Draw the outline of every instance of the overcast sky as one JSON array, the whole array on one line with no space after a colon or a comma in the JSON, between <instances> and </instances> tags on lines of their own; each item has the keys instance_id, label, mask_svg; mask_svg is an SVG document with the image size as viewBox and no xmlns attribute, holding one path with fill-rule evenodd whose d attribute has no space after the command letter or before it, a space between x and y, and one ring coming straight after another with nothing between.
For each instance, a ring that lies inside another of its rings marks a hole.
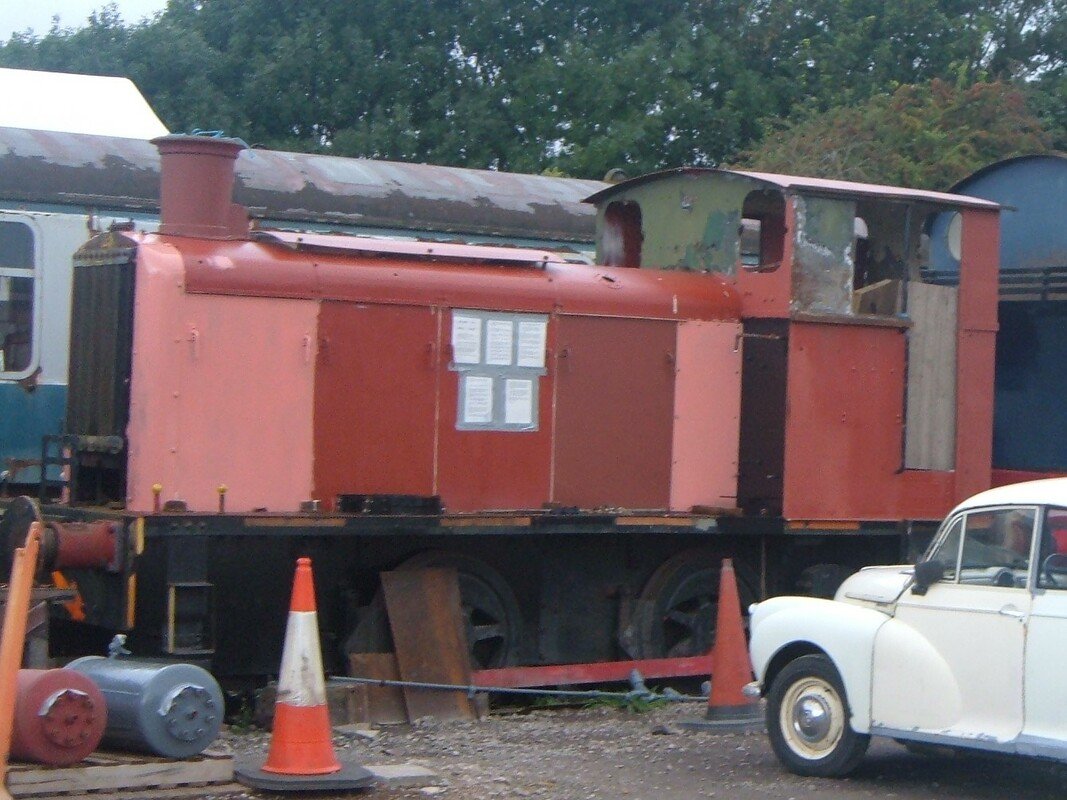
<instances>
[{"instance_id":1,"label":"overcast sky","mask_svg":"<svg viewBox=\"0 0 1067 800\"><path fill-rule=\"evenodd\" d=\"M50 28L53 15L59 15L61 27L79 28L84 26L90 13L105 6L108 0L0 0L0 41L6 42L14 32L22 32L29 28L37 35L45 35ZM167 0L115 0L123 22L134 23L164 8Z\"/></svg>"}]
</instances>

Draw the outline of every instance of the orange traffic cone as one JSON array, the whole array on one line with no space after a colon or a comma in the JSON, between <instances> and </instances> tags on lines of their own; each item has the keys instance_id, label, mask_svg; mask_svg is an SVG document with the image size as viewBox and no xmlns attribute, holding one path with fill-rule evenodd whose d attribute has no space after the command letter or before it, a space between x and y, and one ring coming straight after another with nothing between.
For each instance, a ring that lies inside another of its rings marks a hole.
<instances>
[{"instance_id":1,"label":"orange traffic cone","mask_svg":"<svg viewBox=\"0 0 1067 800\"><path fill-rule=\"evenodd\" d=\"M747 697L741 689L753 679L743 624L735 572L731 559L724 559L722 565L717 613L715 642L711 655L711 685L706 720L683 723L688 727L713 728L721 730L755 730L763 727L762 714L757 698Z\"/></svg>"},{"instance_id":2,"label":"orange traffic cone","mask_svg":"<svg viewBox=\"0 0 1067 800\"><path fill-rule=\"evenodd\" d=\"M266 762L259 768L239 767L234 771L239 780L253 787L271 790L316 790L361 788L370 784L374 776L357 765L342 765L337 759L333 749L319 637L311 559L298 558L284 643L279 677L272 735Z\"/></svg>"}]
</instances>

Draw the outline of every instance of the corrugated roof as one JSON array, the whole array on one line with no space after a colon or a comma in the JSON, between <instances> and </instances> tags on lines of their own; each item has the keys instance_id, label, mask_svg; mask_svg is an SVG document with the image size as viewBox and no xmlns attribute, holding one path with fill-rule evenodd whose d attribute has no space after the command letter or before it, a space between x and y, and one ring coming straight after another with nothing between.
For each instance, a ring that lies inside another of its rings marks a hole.
<instances>
[{"instance_id":1,"label":"corrugated roof","mask_svg":"<svg viewBox=\"0 0 1067 800\"><path fill-rule=\"evenodd\" d=\"M237 162L236 202L248 206L253 217L284 221L498 236L521 239L587 243L594 240L595 211L580 200L605 185L596 181L256 149L243 151ZM98 207L158 212L159 157L155 147L146 141L69 133L0 127L0 198L24 203L89 205Z\"/></svg>"},{"instance_id":2,"label":"corrugated roof","mask_svg":"<svg viewBox=\"0 0 1067 800\"><path fill-rule=\"evenodd\" d=\"M0 68L0 126L97 135L146 140L169 132L134 84L126 78Z\"/></svg>"}]
</instances>

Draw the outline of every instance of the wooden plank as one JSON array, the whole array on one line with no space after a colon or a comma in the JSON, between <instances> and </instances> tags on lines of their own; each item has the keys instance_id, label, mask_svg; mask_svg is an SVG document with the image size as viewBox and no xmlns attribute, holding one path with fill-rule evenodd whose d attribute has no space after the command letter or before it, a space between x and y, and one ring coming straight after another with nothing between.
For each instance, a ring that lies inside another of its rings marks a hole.
<instances>
[{"instance_id":1,"label":"wooden plank","mask_svg":"<svg viewBox=\"0 0 1067 800\"><path fill-rule=\"evenodd\" d=\"M853 292L852 303L852 311L856 314L863 314L893 316L899 312L900 308L901 281L893 279L884 279L857 289Z\"/></svg>"},{"instance_id":2,"label":"wooden plank","mask_svg":"<svg viewBox=\"0 0 1067 800\"><path fill-rule=\"evenodd\" d=\"M955 468L956 419L956 332L958 290L954 287L945 287L913 282L908 288L908 313L913 323L909 336L905 446L905 467L911 469L950 470Z\"/></svg>"},{"instance_id":3,"label":"wooden plank","mask_svg":"<svg viewBox=\"0 0 1067 800\"><path fill-rule=\"evenodd\" d=\"M401 678L408 681L470 685L470 666L462 614L457 574L454 569L422 569L387 572L380 574ZM404 688L408 717L413 720L427 715L442 719L473 719L475 715L473 705L463 692L436 691Z\"/></svg>"},{"instance_id":4,"label":"wooden plank","mask_svg":"<svg viewBox=\"0 0 1067 800\"><path fill-rule=\"evenodd\" d=\"M408 721L407 712L402 689L394 686L376 686L363 684L351 686L348 696L349 718L354 722L366 722L392 724ZM349 658L349 676L383 680L401 680L396 657L393 653L350 653Z\"/></svg>"},{"instance_id":5,"label":"wooden plank","mask_svg":"<svg viewBox=\"0 0 1067 800\"><path fill-rule=\"evenodd\" d=\"M78 765L60 768L26 764L13 764L6 783L10 792L14 797L139 789L185 785L227 783L233 780L233 759L228 756L205 756L180 761L123 754L95 754Z\"/></svg>"},{"instance_id":6,"label":"wooden plank","mask_svg":"<svg viewBox=\"0 0 1067 800\"><path fill-rule=\"evenodd\" d=\"M216 783L206 786L202 784L186 785L174 787L150 787L113 791L109 791L105 794L97 793L74 793L25 795L13 790L11 795L18 798L30 797L42 800L49 798L59 798L63 800L123 800L182 800L186 798L200 800L206 796L212 798L230 795L239 795L248 796L249 788L235 781L225 783Z\"/></svg>"}]
</instances>

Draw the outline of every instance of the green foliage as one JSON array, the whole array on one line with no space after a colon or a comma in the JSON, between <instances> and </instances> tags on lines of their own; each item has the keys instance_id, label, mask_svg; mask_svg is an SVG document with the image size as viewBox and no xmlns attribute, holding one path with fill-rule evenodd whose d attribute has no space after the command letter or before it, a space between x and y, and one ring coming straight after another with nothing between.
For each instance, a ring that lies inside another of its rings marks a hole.
<instances>
[{"instance_id":1,"label":"green foliage","mask_svg":"<svg viewBox=\"0 0 1067 800\"><path fill-rule=\"evenodd\" d=\"M659 0L302 0L170 0L164 13L145 23L125 24L113 4L93 13L80 30L53 28L43 35L19 34L0 46L0 66L130 76L172 130L219 129L269 147L475 167L599 177L617 166L631 174L683 164L716 164L754 147L782 122L809 121L821 113L845 114L909 86L926 87L936 79L957 90L1001 80L1024 86L1033 107L1058 144L1067 139L1064 80L1067 34L1067 0L898 0ZM913 148L921 161L921 150L944 150L928 142Z\"/></svg>"},{"instance_id":2,"label":"green foliage","mask_svg":"<svg viewBox=\"0 0 1067 800\"><path fill-rule=\"evenodd\" d=\"M877 95L861 105L836 107L822 113L813 113L770 134L759 146L739 155L736 164L743 168L943 190L987 163L1014 155L1047 151L1051 141L1040 120L1029 110L1024 93L1007 82L979 83L961 89L937 80L927 84L902 86L890 95Z\"/></svg>"},{"instance_id":3,"label":"green foliage","mask_svg":"<svg viewBox=\"0 0 1067 800\"><path fill-rule=\"evenodd\" d=\"M646 713L666 705L669 701L662 697L650 696L630 693L613 696L607 695L587 701L583 706L587 708L611 708L635 714Z\"/></svg>"}]
</instances>

